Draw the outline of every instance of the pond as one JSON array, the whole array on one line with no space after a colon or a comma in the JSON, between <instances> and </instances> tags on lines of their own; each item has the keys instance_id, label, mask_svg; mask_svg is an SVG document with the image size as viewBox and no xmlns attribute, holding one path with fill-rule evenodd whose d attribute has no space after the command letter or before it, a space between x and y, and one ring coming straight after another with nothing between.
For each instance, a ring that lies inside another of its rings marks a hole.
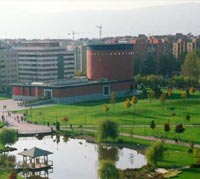
<instances>
[{"instance_id":1,"label":"pond","mask_svg":"<svg viewBox=\"0 0 200 179\"><path fill-rule=\"evenodd\" d=\"M49 156L49 160L53 160L53 173L50 174L49 178L54 179L98 179L98 167L100 159L109 159L115 161L116 167L121 169L132 168L139 168L146 165L146 161L145 156L135 150L133 150L126 148L121 149L117 148L101 146L100 147L96 144L86 142L85 140L54 136L45 136L42 140L38 140L36 137L24 137L19 138L17 142L11 147L17 148L17 151L11 152L9 154L16 155L17 161L22 161L22 156L18 155L17 154L25 149L29 149L35 147L36 147L53 152L53 154Z\"/></svg>"}]
</instances>

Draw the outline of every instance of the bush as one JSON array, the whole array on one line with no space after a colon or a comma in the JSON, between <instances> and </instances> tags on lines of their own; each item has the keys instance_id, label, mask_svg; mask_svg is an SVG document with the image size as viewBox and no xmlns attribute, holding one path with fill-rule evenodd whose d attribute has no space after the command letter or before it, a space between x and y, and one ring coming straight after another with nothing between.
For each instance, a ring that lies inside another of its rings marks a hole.
<instances>
[{"instance_id":1,"label":"bush","mask_svg":"<svg viewBox=\"0 0 200 179\"><path fill-rule=\"evenodd\" d=\"M119 172L116 167L112 161L106 160L104 162L104 160L100 162L100 166L98 172L100 179L119 179Z\"/></svg>"},{"instance_id":2,"label":"bush","mask_svg":"<svg viewBox=\"0 0 200 179\"><path fill-rule=\"evenodd\" d=\"M8 144L12 144L16 141L17 137L15 130L5 129L3 129L0 133L0 143L4 145Z\"/></svg>"},{"instance_id":3,"label":"bush","mask_svg":"<svg viewBox=\"0 0 200 179\"><path fill-rule=\"evenodd\" d=\"M9 179L17 179L17 176L15 172L11 172L10 177L9 175Z\"/></svg>"},{"instance_id":4,"label":"bush","mask_svg":"<svg viewBox=\"0 0 200 179\"><path fill-rule=\"evenodd\" d=\"M105 120L100 123L97 135L98 142L103 142L101 141L107 140L108 137L112 137L110 138L115 139L117 138L119 134L118 125L116 122L109 120Z\"/></svg>"},{"instance_id":5,"label":"bush","mask_svg":"<svg viewBox=\"0 0 200 179\"><path fill-rule=\"evenodd\" d=\"M149 148L148 147L145 153L146 159L147 157L147 162L152 165L155 166L157 166L159 160L160 162L163 158L164 154L164 149L163 142L159 141L154 143L153 142L153 146L152 144Z\"/></svg>"},{"instance_id":6,"label":"bush","mask_svg":"<svg viewBox=\"0 0 200 179\"><path fill-rule=\"evenodd\" d=\"M58 130L59 132L60 128L60 123L58 122L55 123L56 130Z\"/></svg>"}]
</instances>

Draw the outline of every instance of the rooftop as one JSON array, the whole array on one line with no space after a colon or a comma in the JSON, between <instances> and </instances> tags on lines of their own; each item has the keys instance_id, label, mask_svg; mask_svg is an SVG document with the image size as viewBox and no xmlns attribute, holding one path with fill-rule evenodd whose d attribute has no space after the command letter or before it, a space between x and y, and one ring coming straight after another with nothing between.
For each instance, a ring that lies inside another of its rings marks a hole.
<instances>
[{"instance_id":1,"label":"rooftop","mask_svg":"<svg viewBox=\"0 0 200 179\"><path fill-rule=\"evenodd\" d=\"M17 154L29 157L36 158L34 157L46 156L50 154L54 154L53 153L42 149L40 149L36 147L32 148L28 150L24 150L23 152L21 152Z\"/></svg>"}]
</instances>

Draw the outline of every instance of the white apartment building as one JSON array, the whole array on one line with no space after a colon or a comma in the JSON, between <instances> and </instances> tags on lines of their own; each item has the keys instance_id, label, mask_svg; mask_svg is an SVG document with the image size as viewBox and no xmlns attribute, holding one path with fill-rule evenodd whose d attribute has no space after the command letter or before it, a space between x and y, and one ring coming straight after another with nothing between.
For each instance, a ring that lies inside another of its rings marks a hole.
<instances>
[{"instance_id":1,"label":"white apartment building","mask_svg":"<svg viewBox=\"0 0 200 179\"><path fill-rule=\"evenodd\" d=\"M11 83L15 83L18 82L17 62L17 52L11 49L0 49L0 89L2 92L2 88L8 87Z\"/></svg>"},{"instance_id":2,"label":"white apartment building","mask_svg":"<svg viewBox=\"0 0 200 179\"><path fill-rule=\"evenodd\" d=\"M19 78L19 82L28 83L35 82L48 81L60 79L65 79L70 78L74 76L75 68L74 61L74 54L72 51L68 51L64 48L60 47L58 42L54 41L47 41L41 40L37 41L33 40L35 41L29 41L23 42L20 46L16 47L16 49L18 53L18 66Z\"/></svg>"}]
</instances>

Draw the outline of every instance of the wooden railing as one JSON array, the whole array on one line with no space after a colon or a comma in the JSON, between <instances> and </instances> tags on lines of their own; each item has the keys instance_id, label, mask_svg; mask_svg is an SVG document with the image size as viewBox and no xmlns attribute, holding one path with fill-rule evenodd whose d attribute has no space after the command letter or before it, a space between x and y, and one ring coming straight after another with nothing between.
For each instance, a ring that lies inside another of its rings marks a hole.
<instances>
[{"instance_id":1,"label":"wooden railing","mask_svg":"<svg viewBox=\"0 0 200 179\"><path fill-rule=\"evenodd\" d=\"M53 166L53 161L49 160L48 161L43 159L36 159L36 162L32 162L28 161L27 162L25 161L21 161L17 163L16 168L19 169L21 168L26 169L34 169L39 168L37 169L44 168L45 168Z\"/></svg>"}]
</instances>

